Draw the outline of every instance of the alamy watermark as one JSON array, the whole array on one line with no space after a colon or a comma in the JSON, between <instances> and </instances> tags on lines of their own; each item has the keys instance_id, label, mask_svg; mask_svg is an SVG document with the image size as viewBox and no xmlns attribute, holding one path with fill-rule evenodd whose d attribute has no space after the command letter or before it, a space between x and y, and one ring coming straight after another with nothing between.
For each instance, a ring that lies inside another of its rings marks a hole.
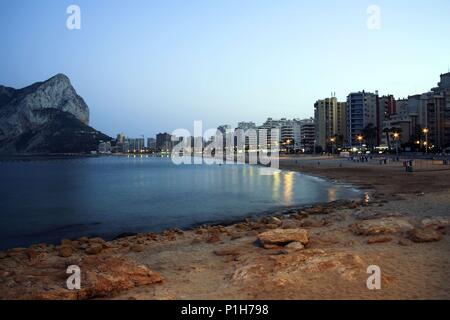
<instances>
[{"instance_id":1,"label":"alamy watermark","mask_svg":"<svg viewBox=\"0 0 450 320\"><path fill-rule=\"evenodd\" d=\"M72 265L67 268L66 273L70 275L66 281L67 289L72 290L80 290L81 288L81 270L79 266L75 265Z\"/></svg>"},{"instance_id":2,"label":"alamy watermark","mask_svg":"<svg viewBox=\"0 0 450 320\"><path fill-rule=\"evenodd\" d=\"M66 12L69 16L67 17L66 24L67 29L72 30L80 30L81 28L81 10L79 6L77 5L71 5L67 7Z\"/></svg>"},{"instance_id":3,"label":"alamy watermark","mask_svg":"<svg viewBox=\"0 0 450 320\"><path fill-rule=\"evenodd\" d=\"M366 284L368 289L371 290L380 290L381 288L381 268L376 265L372 265L367 268L367 273L372 275L368 277Z\"/></svg>"},{"instance_id":4,"label":"alamy watermark","mask_svg":"<svg viewBox=\"0 0 450 320\"><path fill-rule=\"evenodd\" d=\"M259 164L264 166L269 170L262 170L261 174L270 174L279 169L279 164L280 130L276 128L264 129L257 129L251 128L246 130L242 129L231 130L226 128L220 129L209 129L204 131L202 121L195 121L193 134L186 129L178 129L172 132L171 138L173 146L171 153L173 163L178 165L183 164L199 164L216 165L240 163L255 164Z\"/></svg>"},{"instance_id":5,"label":"alamy watermark","mask_svg":"<svg viewBox=\"0 0 450 320\"><path fill-rule=\"evenodd\" d=\"M371 30L380 30L381 28L381 8L377 5L370 5L367 9L367 13L369 16L366 23L368 29Z\"/></svg>"}]
</instances>

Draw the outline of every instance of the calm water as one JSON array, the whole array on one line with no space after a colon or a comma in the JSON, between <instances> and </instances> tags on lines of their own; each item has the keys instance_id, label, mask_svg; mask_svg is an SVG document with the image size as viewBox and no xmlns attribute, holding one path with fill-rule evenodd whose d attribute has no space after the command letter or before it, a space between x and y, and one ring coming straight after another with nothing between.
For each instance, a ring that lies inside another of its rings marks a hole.
<instances>
[{"instance_id":1,"label":"calm water","mask_svg":"<svg viewBox=\"0 0 450 320\"><path fill-rule=\"evenodd\" d=\"M110 238L124 232L150 232L175 227L184 228L203 223L223 223L286 206L295 206L339 199L359 197L359 192L350 187L334 185L324 180L291 172L283 172L273 175L260 175L261 167L245 165L188 165L176 166L167 158L100 157L92 158L14 162L0 162L0 249L33 244L42 242L55 243L64 238L77 238L83 236L99 236Z\"/></svg>"}]
</instances>

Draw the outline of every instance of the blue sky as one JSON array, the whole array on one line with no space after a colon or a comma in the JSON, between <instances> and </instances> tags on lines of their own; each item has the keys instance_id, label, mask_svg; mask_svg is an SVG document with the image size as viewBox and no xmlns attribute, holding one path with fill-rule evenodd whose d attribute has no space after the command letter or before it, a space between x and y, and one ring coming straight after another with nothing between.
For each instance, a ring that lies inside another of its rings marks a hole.
<instances>
[{"instance_id":1,"label":"blue sky","mask_svg":"<svg viewBox=\"0 0 450 320\"><path fill-rule=\"evenodd\" d=\"M131 1L109 0L0 0L0 84L19 88L59 73L68 74L78 93L85 99L91 110L91 125L111 135L123 131L130 136L147 135L182 128L192 130L193 120L203 120L206 127L236 123L243 120L261 123L268 117L304 118L312 116L314 100L328 96L334 91L342 101L350 91L368 90L403 97L428 90L437 83L440 73L447 72L450 65L450 0L421 1L391 0L317 0L308 2L297 0L135 0ZM72 4L80 5L82 30L66 29L66 8ZM381 30L369 30L365 24L369 16L365 10L373 4L381 8Z\"/></svg>"}]
</instances>

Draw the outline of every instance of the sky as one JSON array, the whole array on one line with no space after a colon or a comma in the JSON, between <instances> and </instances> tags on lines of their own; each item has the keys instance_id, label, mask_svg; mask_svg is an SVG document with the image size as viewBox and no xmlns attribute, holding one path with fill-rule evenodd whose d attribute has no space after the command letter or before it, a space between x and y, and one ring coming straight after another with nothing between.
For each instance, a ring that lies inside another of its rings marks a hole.
<instances>
[{"instance_id":1,"label":"sky","mask_svg":"<svg viewBox=\"0 0 450 320\"><path fill-rule=\"evenodd\" d=\"M152 136L158 133L183 128L192 131L194 120L203 121L204 130L224 124L236 125L240 121L253 121L260 125L267 117L304 118L313 116L314 102L335 92L339 100L345 100L348 93L363 90L402 97L427 91L438 82L440 74L450 71L450 0L421 1L391 0L317 0L313 1L287 0L46 0L0 0L0 84L20 88L49 78L58 73L66 74L79 94L84 98L90 109L92 126L112 136L122 131L129 136ZM71 30L66 27L67 6L78 5L81 11L81 30ZM380 19L375 20L367 8L375 4L380 10ZM368 27L368 20L379 21L378 29Z\"/></svg>"}]
</instances>

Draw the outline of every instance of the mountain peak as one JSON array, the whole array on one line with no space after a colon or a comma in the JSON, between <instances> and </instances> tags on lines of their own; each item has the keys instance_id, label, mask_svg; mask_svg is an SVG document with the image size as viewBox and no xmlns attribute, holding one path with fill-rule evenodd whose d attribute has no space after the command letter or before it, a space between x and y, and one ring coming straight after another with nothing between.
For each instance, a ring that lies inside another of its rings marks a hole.
<instances>
[{"instance_id":1,"label":"mountain peak","mask_svg":"<svg viewBox=\"0 0 450 320\"><path fill-rule=\"evenodd\" d=\"M42 86L42 85L46 86L50 85L52 86L57 84L61 86L61 85L67 87L72 87L71 81L70 81L69 77L64 74L60 73L59 73L44 81L36 83L35 85Z\"/></svg>"},{"instance_id":2,"label":"mountain peak","mask_svg":"<svg viewBox=\"0 0 450 320\"><path fill-rule=\"evenodd\" d=\"M46 81L44 82L47 82L51 80L55 80L66 81L70 83L70 80L68 76L62 73L59 73L54 76L50 78Z\"/></svg>"}]
</instances>

